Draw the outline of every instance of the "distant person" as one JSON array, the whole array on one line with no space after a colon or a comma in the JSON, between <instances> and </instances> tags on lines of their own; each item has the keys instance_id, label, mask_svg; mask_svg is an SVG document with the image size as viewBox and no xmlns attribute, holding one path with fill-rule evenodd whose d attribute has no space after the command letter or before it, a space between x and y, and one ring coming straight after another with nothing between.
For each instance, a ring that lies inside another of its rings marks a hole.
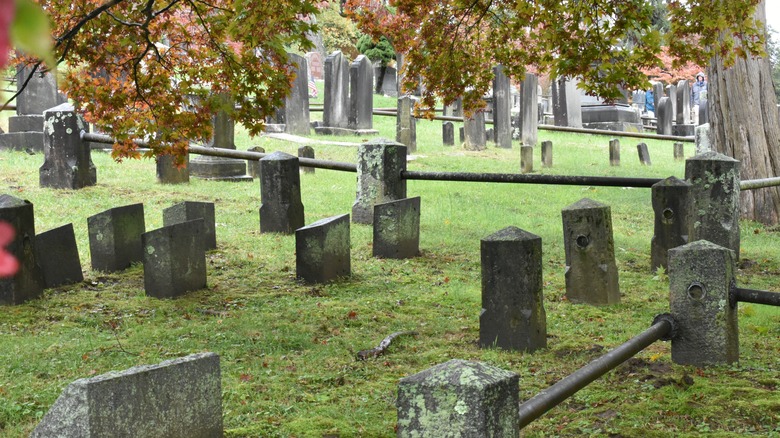
<instances>
[{"instance_id":1,"label":"distant person","mask_svg":"<svg viewBox=\"0 0 780 438\"><path fill-rule=\"evenodd\" d=\"M652 89L650 89L646 91L645 98L645 110L647 113L649 117L655 117L654 110L654 94Z\"/></svg>"},{"instance_id":2,"label":"distant person","mask_svg":"<svg viewBox=\"0 0 780 438\"><path fill-rule=\"evenodd\" d=\"M706 100L707 88L707 83L705 80L705 75L702 71L696 74L696 79L691 88L692 121L695 126L699 126L699 107L702 100Z\"/></svg>"}]
</instances>

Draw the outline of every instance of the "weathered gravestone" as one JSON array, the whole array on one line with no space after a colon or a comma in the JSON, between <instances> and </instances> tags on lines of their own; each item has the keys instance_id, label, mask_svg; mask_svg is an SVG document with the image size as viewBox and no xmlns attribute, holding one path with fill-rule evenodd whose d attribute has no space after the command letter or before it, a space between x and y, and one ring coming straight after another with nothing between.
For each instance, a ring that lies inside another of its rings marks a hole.
<instances>
[{"instance_id":1,"label":"weathered gravestone","mask_svg":"<svg viewBox=\"0 0 780 438\"><path fill-rule=\"evenodd\" d=\"M0 304L16 305L40 296L44 287L44 278L37 260L35 247L36 241L34 222L34 211L33 204L28 201L16 198L3 193L0 197L0 221L7 223L15 230L13 240L6 246L6 250L17 260L19 265L17 273L12 278L0 278Z\"/></svg>"},{"instance_id":2,"label":"weathered gravestone","mask_svg":"<svg viewBox=\"0 0 780 438\"><path fill-rule=\"evenodd\" d=\"M157 298L171 298L182 295L188 292L205 288L207 280L205 250L204 220L201 218L167 226L142 234L142 241L143 246L144 286L146 295Z\"/></svg>"},{"instance_id":3,"label":"weathered gravestone","mask_svg":"<svg viewBox=\"0 0 780 438\"><path fill-rule=\"evenodd\" d=\"M673 153L675 161L679 161L684 160L684 147L683 143L677 142L676 141L673 145Z\"/></svg>"},{"instance_id":4,"label":"weathered gravestone","mask_svg":"<svg viewBox=\"0 0 780 438\"><path fill-rule=\"evenodd\" d=\"M495 132L493 128L487 128L485 131L485 136L486 142L493 142L495 138Z\"/></svg>"},{"instance_id":5,"label":"weathered gravestone","mask_svg":"<svg viewBox=\"0 0 780 438\"><path fill-rule=\"evenodd\" d=\"M248 174L252 177L261 180L261 169L260 160L247 160L247 164ZM263 154L266 152L264 148L259 146L255 146L248 148L248 152L255 152Z\"/></svg>"},{"instance_id":6,"label":"weathered gravestone","mask_svg":"<svg viewBox=\"0 0 780 438\"><path fill-rule=\"evenodd\" d=\"M689 183L672 176L653 185L651 190L652 204L654 212L654 234L651 241L651 271L655 272L661 266L668 272L668 250L688 243L688 198L690 187Z\"/></svg>"},{"instance_id":7,"label":"weathered gravestone","mask_svg":"<svg viewBox=\"0 0 780 438\"><path fill-rule=\"evenodd\" d=\"M88 229L92 269L107 272L114 272L126 269L133 263L142 261L142 250L141 235L145 232L144 211L143 204L139 203L110 209L88 218Z\"/></svg>"},{"instance_id":8,"label":"weathered gravestone","mask_svg":"<svg viewBox=\"0 0 780 438\"><path fill-rule=\"evenodd\" d=\"M356 199L352 208L352 219L354 223L373 224L374 205L406 198L406 180L401 178L401 172L406 171L406 159L407 149L404 145L384 139L378 139L358 145L357 176L357 188Z\"/></svg>"},{"instance_id":9,"label":"weathered gravestone","mask_svg":"<svg viewBox=\"0 0 780 438\"><path fill-rule=\"evenodd\" d=\"M543 141L541 144L541 153L542 167L550 168L553 167L553 145L552 141Z\"/></svg>"},{"instance_id":10,"label":"weathered gravestone","mask_svg":"<svg viewBox=\"0 0 780 438\"><path fill-rule=\"evenodd\" d=\"M459 360L452 360L399 380L397 399L397 437L402 438L439 437L461 438L476 437L519 437L519 414L518 375L483 363Z\"/></svg>"},{"instance_id":11,"label":"weathered gravestone","mask_svg":"<svg viewBox=\"0 0 780 438\"><path fill-rule=\"evenodd\" d=\"M552 82L553 112L556 126L565 126L581 128L582 122L580 94L576 86L576 79L559 78Z\"/></svg>"},{"instance_id":12,"label":"weathered gravestone","mask_svg":"<svg viewBox=\"0 0 780 438\"><path fill-rule=\"evenodd\" d=\"M646 143L639 143L637 146L638 155L640 163L645 166L649 166L652 164L649 153L648 147Z\"/></svg>"},{"instance_id":13,"label":"weathered gravestone","mask_svg":"<svg viewBox=\"0 0 780 438\"><path fill-rule=\"evenodd\" d=\"M325 283L336 278L349 276L351 272L350 247L350 221L348 213L320 220L295 230L296 244L296 277L308 284L319 283Z\"/></svg>"},{"instance_id":14,"label":"weathered gravestone","mask_svg":"<svg viewBox=\"0 0 780 438\"><path fill-rule=\"evenodd\" d=\"M521 148L521 173L529 173L533 172L533 146L522 145Z\"/></svg>"},{"instance_id":15,"label":"weathered gravestone","mask_svg":"<svg viewBox=\"0 0 780 438\"><path fill-rule=\"evenodd\" d=\"M620 303L617 266L615 261L614 244L610 207L587 198L584 198L562 210L566 266L565 274L566 296L571 302L598 305Z\"/></svg>"},{"instance_id":16,"label":"weathered gravestone","mask_svg":"<svg viewBox=\"0 0 780 438\"><path fill-rule=\"evenodd\" d=\"M373 68L369 59L364 55L359 55L352 63L349 70L350 86L348 128L355 129L373 129Z\"/></svg>"},{"instance_id":17,"label":"weathered gravestone","mask_svg":"<svg viewBox=\"0 0 780 438\"><path fill-rule=\"evenodd\" d=\"M377 87L380 91L380 94L392 97L398 97L397 71L395 67L387 66L385 68L384 76L382 76L382 81L381 88ZM377 81L378 83L381 73L381 67L375 67L374 72Z\"/></svg>"},{"instance_id":18,"label":"weathered gravestone","mask_svg":"<svg viewBox=\"0 0 780 438\"><path fill-rule=\"evenodd\" d=\"M261 205L259 211L261 233L275 232L287 234L291 234L304 225L304 207L301 201L300 188L299 162L296 156L277 151L268 155L260 160L262 177L261 184Z\"/></svg>"},{"instance_id":19,"label":"weathered gravestone","mask_svg":"<svg viewBox=\"0 0 780 438\"><path fill-rule=\"evenodd\" d=\"M198 219L203 219L203 231L204 249L207 250L217 249L215 219L215 207L214 203L208 202L186 201L174 205L163 210L163 224L165 227Z\"/></svg>"},{"instance_id":20,"label":"weathered gravestone","mask_svg":"<svg viewBox=\"0 0 780 438\"><path fill-rule=\"evenodd\" d=\"M480 338L479 342L481 347L498 347L511 350L518 350L531 352L546 347L546 316L543 304L542 243L540 237L515 227L508 227L481 240L482 296L482 310L480 314Z\"/></svg>"},{"instance_id":21,"label":"weathered gravestone","mask_svg":"<svg viewBox=\"0 0 780 438\"><path fill-rule=\"evenodd\" d=\"M289 61L295 66L294 71L296 75L291 87L291 92L285 97L284 116L285 132L290 134L306 136L310 134L310 117L309 106L308 73L307 64L304 58L299 55L288 53Z\"/></svg>"},{"instance_id":22,"label":"weathered gravestone","mask_svg":"<svg viewBox=\"0 0 780 438\"><path fill-rule=\"evenodd\" d=\"M190 178L189 167L189 154L186 154L181 165L177 165L173 156L171 155L160 155L155 157L156 163L156 171L157 181L162 184L178 184L189 183Z\"/></svg>"},{"instance_id":23,"label":"weathered gravestone","mask_svg":"<svg viewBox=\"0 0 780 438\"><path fill-rule=\"evenodd\" d=\"M493 68L494 77L493 82L493 117L495 132L495 137L489 137L490 140L495 140L496 146L500 148L512 148L511 97L511 82L509 77L505 74L504 67L499 65Z\"/></svg>"},{"instance_id":24,"label":"weathered gravestone","mask_svg":"<svg viewBox=\"0 0 780 438\"><path fill-rule=\"evenodd\" d=\"M191 175L202 179L238 182L254 180L247 173L245 160L204 155L200 155L190 160L189 169ZM205 147L236 150L234 141L235 133L235 123L226 111L219 109L212 119L213 129L213 136L211 140ZM225 104L229 105L227 97L223 97Z\"/></svg>"},{"instance_id":25,"label":"weathered gravestone","mask_svg":"<svg viewBox=\"0 0 780 438\"><path fill-rule=\"evenodd\" d=\"M465 141L465 128L464 126L460 126L459 129L459 141L462 145Z\"/></svg>"},{"instance_id":26,"label":"weathered gravestone","mask_svg":"<svg viewBox=\"0 0 780 438\"><path fill-rule=\"evenodd\" d=\"M656 82L652 85L654 101L656 109L656 114L657 112L657 108L661 98L664 97L665 93L664 88L664 84L660 82Z\"/></svg>"},{"instance_id":27,"label":"weathered gravestone","mask_svg":"<svg viewBox=\"0 0 780 438\"><path fill-rule=\"evenodd\" d=\"M43 112L64 102L58 94L55 74L48 72L44 73L40 67L32 74L32 67L24 66L18 66L16 77L16 87L19 94L16 98L16 114L8 117L8 133L0 134L0 149L25 150L40 152L44 150L44 129Z\"/></svg>"},{"instance_id":28,"label":"weathered gravestone","mask_svg":"<svg viewBox=\"0 0 780 438\"><path fill-rule=\"evenodd\" d=\"M67 438L90 437L143 438L218 438L223 436L221 380L219 356L213 353L199 353L153 365L138 366L119 372L112 372L89 378L76 380L66 387L31 435L31 438Z\"/></svg>"},{"instance_id":29,"label":"weathered gravestone","mask_svg":"<svg viewBox=\"0 0 780 438\"><path fill-rule=\"evenodd\" d=\"M691 124L691 105L690 98L691 94L690 85L687 80L682 80L677 83L676 90L676 123L679 125L686 125Z\"/></svg>"},{"instance_id":30,"label":"weathered gravestone","mask_svg":"<svg viewBox=\"0 0 780 438\"><path fill-rule=\"evenodd\" d=\"M417 120L412 113L415 104L415 100L412 96L406 95L399 98L397 104L396 142L405 145L409 154L416 152L416 126Z\"/></svg>"},{"instance_id":31,"label":"weathered gravestone","mask_svg":"<svg viewBox=\"0 0 780 438\"><path fill-rule=\"evenodd\" d=\"M319 52L308 52L303 56L306 58L308 71L313 79L322 80L324 77L324 70L322 56Z\"/></svg>"},{"instance_id":32,"label":"weathered gravestone","mask_svg":"<svg viewBox=\"0 0 780 438\"><path fill-rule=\"evenodd\" d=\"M464 115L464 130L465 140L463 144L464 149L473 151L477 151L486 149L485 117L485 113L478 109L470 118Z\"/></svg>"},{"instance_id":33,"label":"weathered gravestone","mask_svg":"<svg viewBox=\"0 0 780 438\"><path fill-rule=\"evenodd\" d=\"M668 99L670 107L670 112L672 124L676 123L678 110L677 103L677 89L676 85L670 84L665 86L665 94Z\"/></svg>"},{"instance_id":34,"label":"weathered gravestone","mask_svg":"<svg viewBox=\"0 0 780 438\"><path fill-rule=\"evenodd\" d=\"M45 129L43 142L44 146L44 162L39 171L39 182L41 187L64 189L78 189L96 184L96 169L91 159L90 144L81 140L81 131L86 129L86 124L76 112L71 104L66 103L47 110L43 113Z\"/></svg>"},{"instance_id":35,"label":"weathered gravestone","mask_svg":"<svg viewBox=\"0 0 780 438\"><path fill-rule=\"evenodd\" d=\"M710 135L710 125L706 123L696 127L695 134L695 150L696 154L699 154L713 150L712 149Z\"/></svg>"},{"instance_id":36,"label":"weathered gravestone","mask_svg":"<svg viewBox=\"0 0 780 438\"><path fill-rule=\"evenodd\" d=\"M373 230L373 257L400 259L416 257L419 253L420 215L420 197L414 197L374 205Z\"/></svg>"},{"instance_id":37,"label":"weathered gravestone","mask_svg":"<svg viewBox=\"0 0 780 438\"><path fill-rule=\"evenodd\" d=\"M708 124L709 122L709 113L707 99L701 98L700 100L700 104L698 108L699 113L698 114L698 121L699 125Z\"/></svg>"},{"instance_id":38,"label":"weathered gravestone","mask_svg":"<svg viewBox=\"0 0 780 438\"><path fill-rule=\"evenodd\" d=\"M447 121L442 123L442 135L443 145L448 146L454 146L454 123Z\"/></svg>"},{"instance_id":39,"label":"weathered gravestone","mask_svg":"<svg viewBox=\"0 0 780 438\"><path fill-rule=\"evenodd\" d=\"M669 250L670 304L671 313L678 326L678 336L674 337L672 343L672 359L675 363L700 367L708 365L722 365L736 362L739 357L738 326L737 321L737 303L731 299L731 290L734 286L736 270L735 263L736 257L734 251L704 240L700 240Z\"/></svg>"},{"instance_id":40,"label":"weathered gravestone","mask_svg":"<svg viewBox=\"0 0 780 438\"><path fill-rule=\"evenodd\" d=\"M443 112L443 116L458 117L462 117L463 113L462 102L462 98L458 98L448 105L444 105Z\"/></svg>"},{"instance_id":41,"label":"weathered gravestone","mask_svg":"<svg viewBox=\"0 0 780 438\"><path fill-rule=\"evenodd\" d=\"M298 157L302 158L315 159L315 152L313 147L309 146L299 146L298 149ZM300 170L304 173L315 173L315 168L307 166L300 165Z\"/></svg>"},{"instance_id":42,"label":"weathered gravestone","mask_svg":"<svg viewBox=\"0 0 780 438\"><path fill-rule=\"evenodd\" d=\"M518 125L520 132L520 136L521 144L527 146L536 146L538 135L538 79L536 75L530 73L526 73L525 78L521 84L519 92L520 98L520 106L518 116Z\"/></svg>"},{"instance_id":43,"label":"weathered gravestone","mask_svg":"<svg viewBox=\"0 0 780 438\"><path fill-rule=\"evenodd\" d=\"M672 135L672 128L673 114L671 106L671 102L668 97L663 97L658 101L656 103L656 114L657 122L656 131L658 135Z\"/></svg>"},{"instance_id":44,"label":"weathered gravestone","mask_svg":"<svg viewBox=\"0 0 780 438\"><path fill-rule=\"evenodd\" d=\"M325 127L333 127L344 128L348 127L349 83L349 67L348 62L343 55L341 51L336 51L326 58L324 67L325 87L324 92L323 123Z\"/></svg>"},{"instance_id":45,"label":"weathered gravestone","mask_svg":"<svg viewBox=\"0 0 780 438\"><path fill-rule=\"evenodd\" d=\"M609 141L609 154L610 166L620 166L620 140L616 138Z\"/></svg>"},{"instance_id":46,"label":"weathered gravestone","mask_svg":"<svg viewBox=\"0 0 780 438\"><path fill-rule=\"evenodd\" d=\"M83 274L73 227L71 223L39 234L35 238L36 259L41 267L45 288L51 288L63 285L77 283L83 281Z\"/></svg>"}]
</instances>

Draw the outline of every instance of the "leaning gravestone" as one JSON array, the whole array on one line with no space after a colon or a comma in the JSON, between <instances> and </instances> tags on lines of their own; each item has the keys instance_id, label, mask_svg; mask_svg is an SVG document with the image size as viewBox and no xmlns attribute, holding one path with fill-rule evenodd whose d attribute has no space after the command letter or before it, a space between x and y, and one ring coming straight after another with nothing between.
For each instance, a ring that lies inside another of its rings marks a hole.
<instances>
[{"instance_id":1,"label":"leaning gravestone","mask_svg":"<svg viewBox=\"0 0 780 438\"><path fill-rule=\"evenodd\" d=\"M213 353L199 353L153 365L138 366L119 372L111 372L90 378L76 380L68 385L32 433L30 438L124 437L131 438L214 438L223 436L221 381L219 356Z\"/></svg>"},{"instance_id":2,"label":"leaning gravestone","mask_svg":"<svg viewBox=\"0 0 780 438\"><path fill-rule=\"evenodd\" d=\"M268 155L260 160L262 177L261 186L260 227L261 233L273 232L291 234L304 225L304 207L301 201L300 188L299 161L296 156L277 151Z\"/></svg>"},{"instance_id":3,"label":"leaning gravestone","mask_svg":"<svg viewBox=\"0 0 780 438\"><path fill-rule=\"evenodd\" d=\"M384 139L378 139L358 145L357 176L357 186L356 199L352 208L352 219L354 223L373 224L374 205L406 198L406 180L401 178L401 172L406 170L406 160L407 148L402 144Z\"/></svg>"},{"instance_id":4,"label":"leaning gravestone","mask_svg":"<svg viewBox=\"0 0 780 438\"><path fill-rule=\"evenodd\" d=\"M543 304L542 247L541 237L515 227L508 227L481 240L482 296L482 311L480 315L480 344L481 348L494 347L531 352L546 347L546 316Z\"/></svg>"},{"instance_id":5,"label":"leaning gravestone","mask_svg":"<svg viewBox=\"0 0 780 438\"><path fill-rule=\"evenodd\" d=\"M566 268L565 272L566 296L571 302L598 305L620 303L617 266L615 261L614 244L610 207L587 198L584 198L562 210Z\"/></svg>"},{"instance_id":6,"label":"leaning gravestone","mask_svg":"<svg viewBox=\"0 0 780 438\"><path fill-rule=\"evenodd\" d=\"M88 218L88 229L92 269L107 272L114 272L126 269L133 263L142 261L142 250L141 235L145 232L144 211L143 204L139 203L110 209Z\"/></svg>"},{"instance_id":7,"label":"leaning gravestone","mask_svg":"<svg viewBox=\"0 0 780 438\"><path fill-rule=\"evenodd\" d=\"M158 298L171 298L182 295L188 292L205 288L207 279L206 269L204 223L203 218L196 219L167 226L142 234L144 277L144 288L147 296Z\"/></svg>"},{"instance_id":8,"label":"leaning gravestone","mask_svg":"<svg viewBox=\"0 0 780 438\"><path fill-rule=\"evenodd\" d=\"M654 273L661 266L668 272L668 250L688 243L688 209L690 184L672 176L653 185L651 190L652 204L654 212L654 234L651 241L651 269Z\"/></svg>"},{"instance_id":9,"label":"leaning gravestone","mask_svg":"<svg viewBox=\"0 0 780 438\"><path fill-rule=\"evenodd\" d=\"M414 197L374 205L373 230L373 257L400 259L416 257L419 253L420 213L420 197Z\"/></svg>"},{"instance_id":10,"label":"leaning gravestone","mask_svg":"<svg viewBox=\"0 0 780 438\"><path fill-rule=\"evenodd\" d=\"M341 51L335 51L325 59L324 71L325 83L324 98L323 123L325 127L329 127L344 128L348 127L349 83L349 65Z\"/></svg>"},{"instance_id":11,"label":"leaning gravestone","mask_svg":"<svg viewBox=\"0 0 780 438\"><path fill-rule=\"evenodd\" d=\"M416 153L416 119L412 114L415 102L415 100L412 96L406 95L399 98L397 102L397 113L396 136L396 141L406 146L408 154Z\"/></svg>"},{"instance_id":12,"label":"leaning gravestone","mask_svg":"<svg viewBox=\"0 0 780 438\"><path fill-rule=\"evenodd\" d=\"M373 129L373 68L369 59L364 55L359 55L352 63L349 70L350 86L348 127L355 130L369 129Z\"/></svg>"},{"instance_id":13,"label":"leaning gravestone","mask_svg":"<svg viewBox=\"0 0 780 438\"><path fill-rule=\"evenodd\" d=\"M204 249L208 251L217 248L215 224L215 203L207 202L185 201L174 205L163 210L163 226L169 226L202 218L203 222Z\"/></svg>"},{"instance_id":14,"label":"leaning gravestone","mask_svg":"<svg viewBox=\"0 0 780 438\"><path fill-rule=\"evenodd\" d=\"M296 244L296 277L308 284L325 283L336 278L349 276L351 272L350 247L350 221L348 213L320 220L295 230Z\"/></svg>"},{"instance_id":15,"label":"leaning gravestone","mask_svg":"<svg viewBox=\"0 0 780 438\"><path fill-rule=\"evenodd\" d=\"M16 198L3 193L0 197L0 221L10 224L15 230L14 238L6 247L8 252L19 262L19 271L12 278L0 278L0 304L16 305L40 296L44 287L44 278L36 258L35 244L36 244L34 213L33 204L28 201Z\"/></svg>"},{"instance_id":16,"label":"leaning gravestone","mask_svg":"<svg viewBox=\"0 0 780 438\"><path fill-rule=\"evenodd\" d=\"M51 288L63 285L77 283L83 281L83 274L73 227L71 223L39 234L35 238L36 259L41 267L44 280L44 288Z\"/></svg>"},{"instance_id":17,"label":"leaning gravestone","mask_svg":"<svg viewBox=\"0 0 780 438\"><path fill-rule=\"evenodd\" d=\"M465 140L463 146L465 150L478 151L486 149L485 113L478 109L470 118L464 115L464 130Z\"/></svg>"},{"instance_id":18,"label":"leaning gravestone","mask_svg":"<svg viewBox=\"0 0 780 438\"><path fill-rule=\"evenodd\" d=\"M500 65L493 68L494 77L493 84L493 117L495 132L495 137L490 139L495 141L497 147L502 148L512 148L511 99L511 82L509 77L505 74L503 66Z\"/></svg>"},{"instance_id":19,"label":"leaning gravestone","mask_svg":"<svg viewBox=\"0 0 780 438\"><path fill-rule=\"evenodd\" d=\"M41 187L64 189L79 189L96 184L96 169L91 159L90 144L81 140L81 132L86 129L86 125L71 104L66 103L47 110L42 114L45 120L44 145L44 162L39 171L39 182Z\"/></svg>"},{"instance_id":20,"label":"leaning gravestone","mask_svg":"<svg viewBox=\"0 0 780 438\"><path fill-rule=\"evenodd\" d=\"M294 65L295 78L291 86L291 90L289 94L285 99L284 114L285 132L294 135L308 136L310 133L310 121L308 79L308 73L307 64L304 58L299 55L288 53L289 62Z\"/></svg>"},{"instance_id":21,"label":"leaning gravestone","mask_svg":"<svg viewBox=\"0 0 780 438\"><path fill-rule=\"evenodd\" d=\"M520 132L520 136L521 144L527 146L536 146L538 135L538 79L536 75L527 72L519 90L520 98L520 110L518 114L518 125Z\"/></svg>"}]
</instances>

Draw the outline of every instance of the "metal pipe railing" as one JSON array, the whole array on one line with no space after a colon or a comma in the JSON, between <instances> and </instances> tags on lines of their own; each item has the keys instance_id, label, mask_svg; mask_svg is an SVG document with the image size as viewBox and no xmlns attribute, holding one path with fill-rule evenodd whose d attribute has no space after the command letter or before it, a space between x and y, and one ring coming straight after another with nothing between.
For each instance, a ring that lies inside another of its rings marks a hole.
<instances>
[{"instance_id":1,"label":"metal pipe railing","mask_svg":"<svg viewBox=\"0 0 780 438\"><path fill-rule=\"evenodd\" d=\"M584 176L550 175L503 173L479 173L457 172L436 172L402 171L401 179L413 180L448 181L471 182L516 183L531 184L578 185L614 187L628 187L647 188L663 180L658 178L612 177Z\"/></svg>"},{"instance_id":2,"label":"metal pipe railing","mask_svg":"<svg viewBox=\"0 0 780 438\"><path fill-rule=\"evenodd\" d=\"M732 301L776 306L780 306L780 293L761 290L759 290L738 288L734 287L730 292Z\"/></svg>"},{"instance_id":3,"label":"metal pipe railing","mask_svg":"<svg viewBox=\"0 0 780 438\"><path fill-rule=\"evenodd\" d=\"M750 180L746 180L740 181L740 190L753 190L761 188L780 186L780 177L774 177L770 178L758 179Z\"/></svg>"},{"instance_id":4,"label":"metal pipe railing","mask_svg":"<svg viewBox=\"0 0 780 438\"><path fill-rule=\"evenodd\" d=\"M651 327L628 341L595 360L523 403L519 406L520 428L524 427L575 393L658 340L667 340L673 338L676 330L674 319L668 314L657 315Z\"/></svg>"}]
</instances>

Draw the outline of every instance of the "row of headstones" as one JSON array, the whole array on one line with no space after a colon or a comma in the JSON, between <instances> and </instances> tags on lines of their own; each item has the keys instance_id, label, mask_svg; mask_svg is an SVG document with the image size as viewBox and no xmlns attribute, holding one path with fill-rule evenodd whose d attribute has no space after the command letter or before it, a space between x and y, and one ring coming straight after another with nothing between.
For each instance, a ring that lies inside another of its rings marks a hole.
<instances>
[{"instance_id":1,"label":"row of headstones","mask_svg":"<svg viewBox=\"0 0 780 438\"><path fill-rule=\"evenodd\" d=\"M675 84L665 85L661 83L655 83L652 90L655 97L656 129L657 134L661 135L694 136L696 127L693 123L693 118L691 113L694 109L691 105L691 86L687 80L682 80ZM698 110L698 125L708 124L708 107L706 98L702 98Z\"/></svg>"},{"instance_id":2,"label":"row of headstones","mask_svg":"<svg viewBox=\"0 0 780 438\"><path fill-rule=\"evenodd\" d=\"M373 65L375 81L377 93L394 97L398 97L398 88L397 71L396 67L388 66L382 67L381 63L378 62ZM306 59L311 79L324 80L324 67L322 55L318 52L307 52L304 56Z\"/></svg>"},{"instance_id":3,"label":"row of headstones","mask_svg":"<svg viewBox=\"0 0 780 438\"><path fill-rule=\"evenodd\" d=\"M364 55L359 55L350 64L341 51L336 51L326 57L324 64L324 97L323 118L321 126L315 126L315 132L322 134L364 133L376 133L373 129L373 105L374 69L369 59Z\"/></svg>"}]
</instances>

